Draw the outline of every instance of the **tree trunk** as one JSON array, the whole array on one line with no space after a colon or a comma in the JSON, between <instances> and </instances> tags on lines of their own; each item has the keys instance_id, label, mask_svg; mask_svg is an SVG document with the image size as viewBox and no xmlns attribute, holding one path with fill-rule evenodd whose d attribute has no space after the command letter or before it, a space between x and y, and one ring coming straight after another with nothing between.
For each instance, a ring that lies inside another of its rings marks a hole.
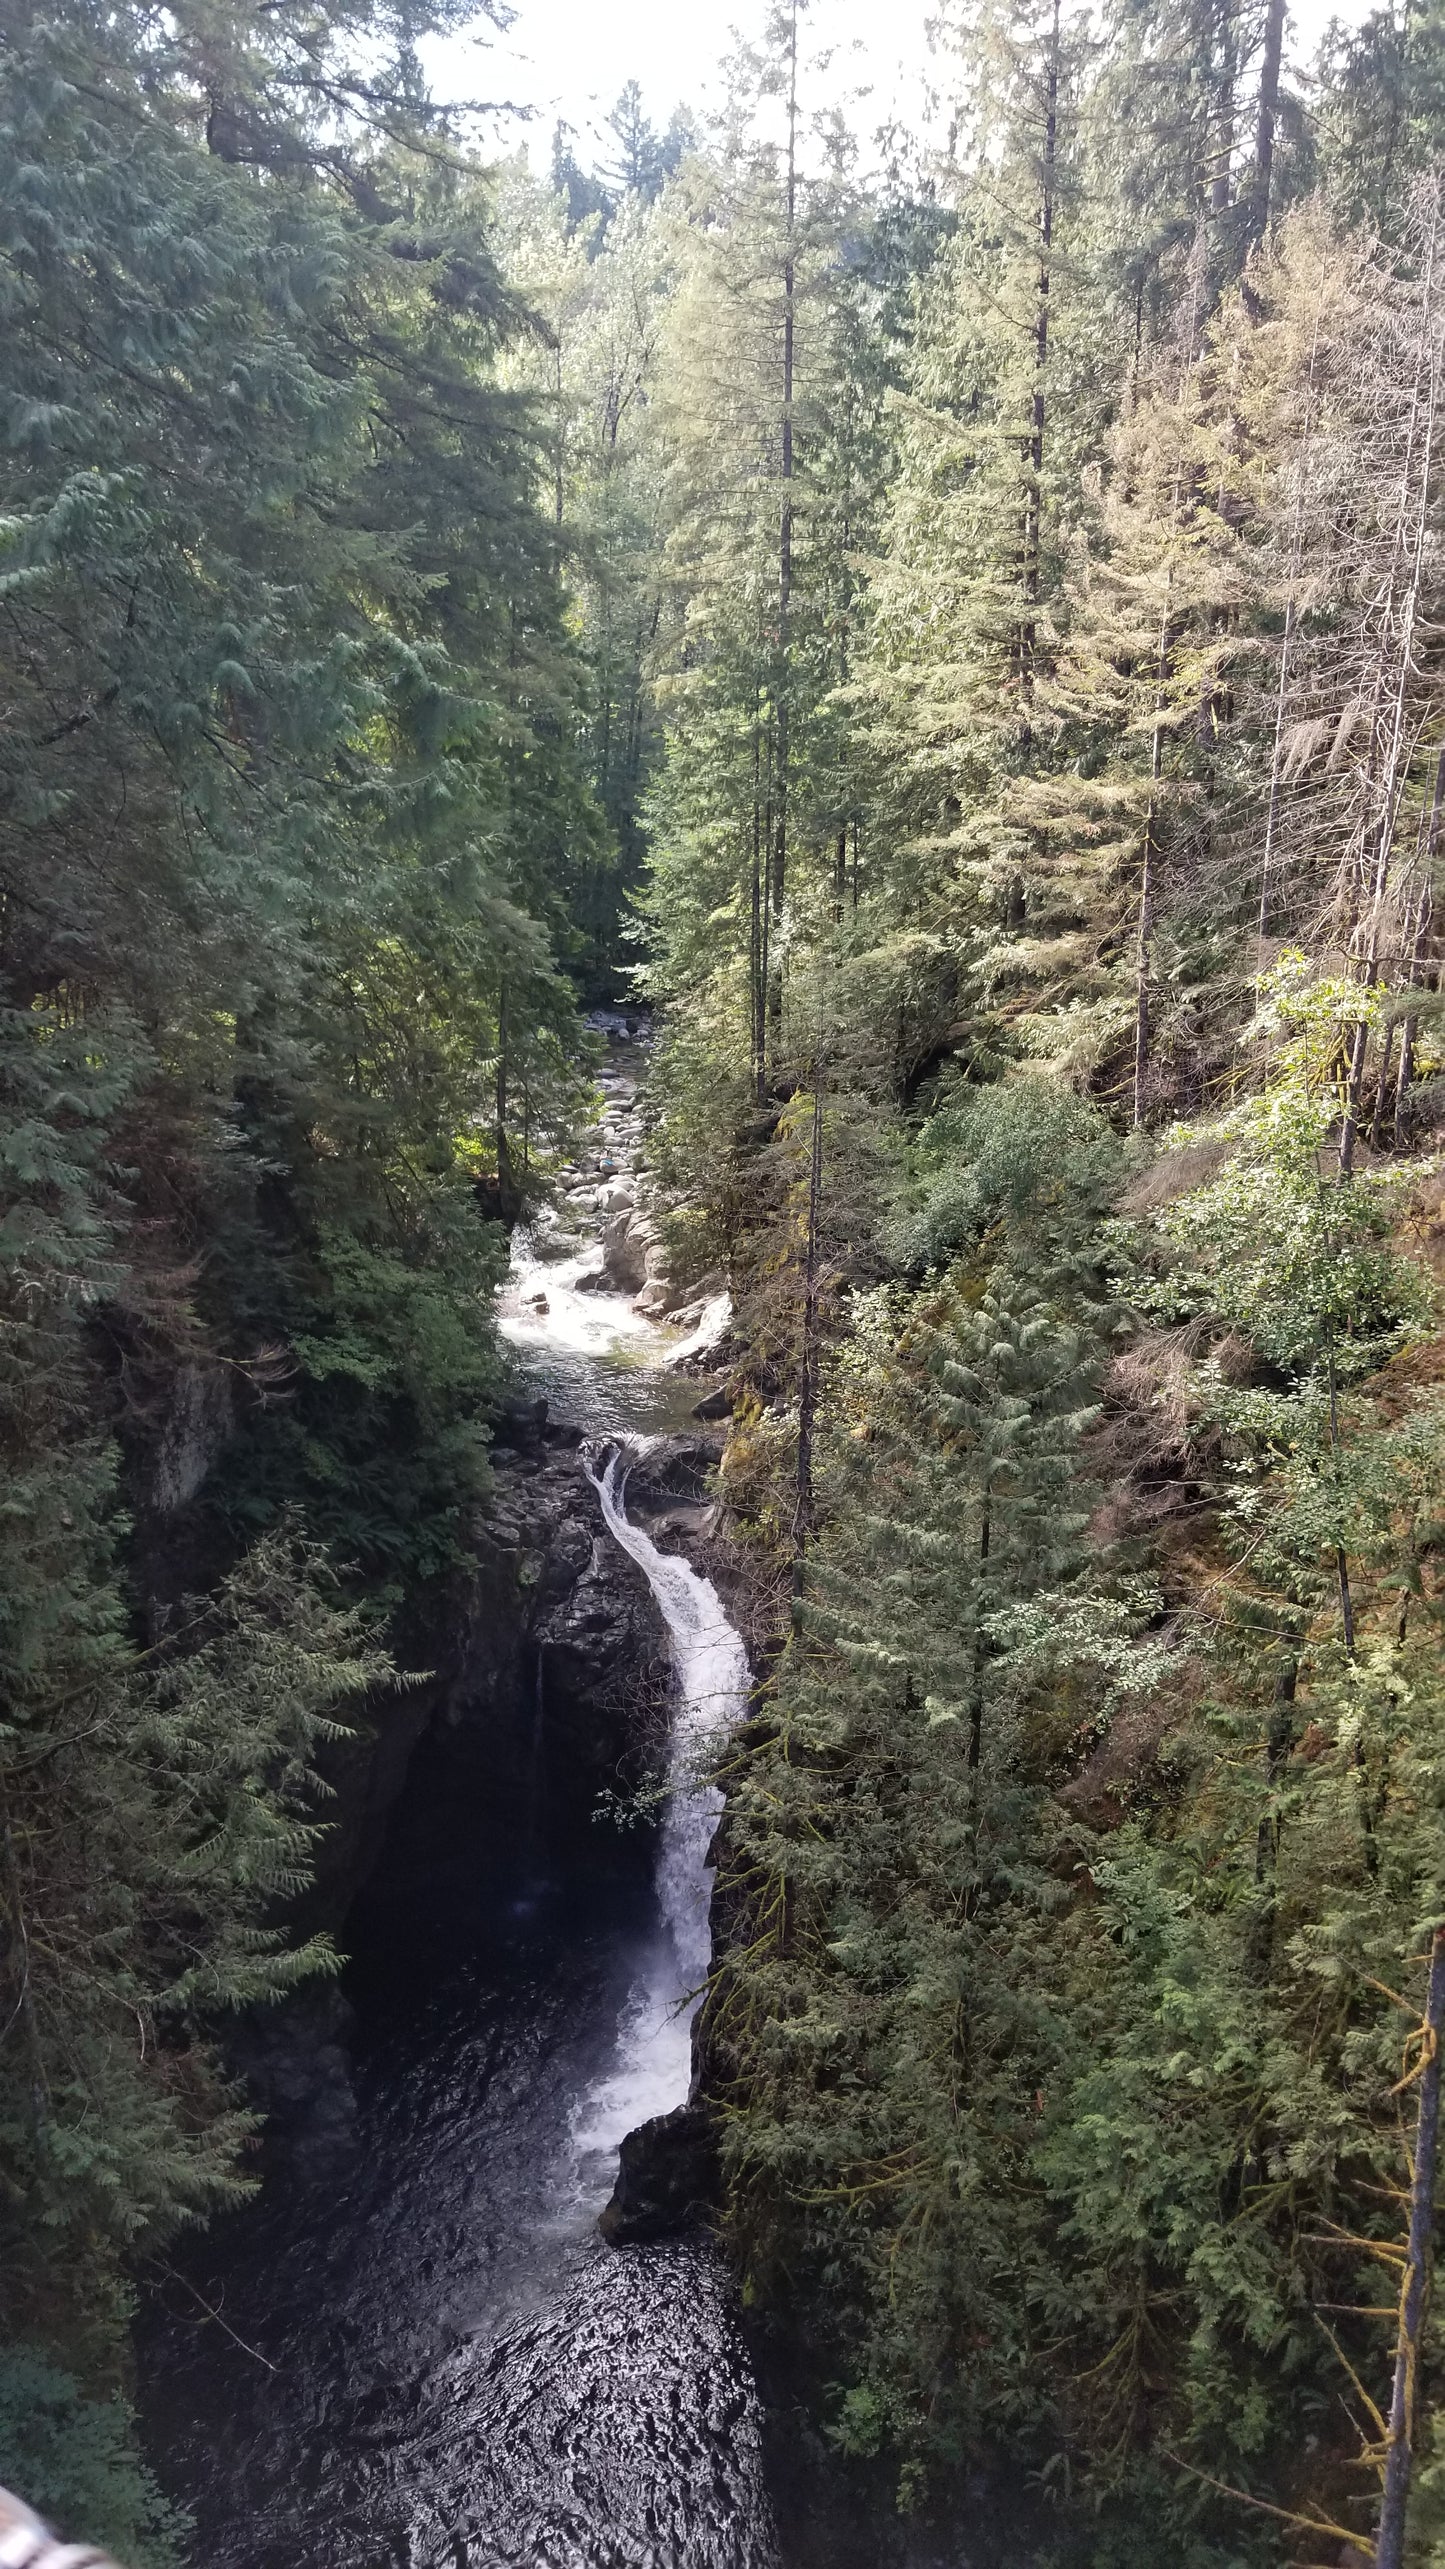
<instances>
[{"instance_id":1,"label":"tree trunk","mask_svg":"<svg viewBox=\"0 0 1445 2569\"><path fill-rule=\"evenodd\" d=\"M505 1215L511 1192L510 1155L507 1128L508 1102L508 1015L506 985L502 982L498 997L497 1051L495 1079L495 1142L497 1161L498 1201Z\"/></svg>"},{"instance_id":2,"label":"tree trunk","mask_svg":"<svg viewBox=\"0 0 1445 2569\"><path fill-rule=\"evenodd\" d=\"M1379 1148L1388 1099L1395 1030L1395 1025L1393 1019L1385 1025L1369 1138L1370 1149L1375 1152Z\"/></svg>"},{"instance_id":3,"label":"tree trunk","mask_svg":"<svg viewBox=\"0 0 1445 2569\"><path fill-rule=\"evenodd\" d=\"M796 1594L814 1515L813 1459L819 1349L818 1286L823 1144L822 1064L816 1060L813 1067L813 1095L803 1309L799 1375L799 1411L794 1538L794 1585Z\"/></svg>"},{"instance_id":4,"label":"tree trunk","mask_svg":"<svg viewBox=\"0 0 1445 2569\"><path fill-rule=\"evenodd\" d=\"M764 847L761 789L761 704L755 698L752 746L752 835L751 858L749 980L751 1066L756 1103L761 1107L766 1099L766 985Z\"/></svg>"},{"instance_id":5,"label":"tree trunk","mask_svg":"<svg viewBox=\"0 0 1445 2569\"><path fill-rule=\"evenodd\" d=\"M1441 354L1435 321L1441 208L1435 196L1423 240L1418 341L1408 437L1388 585L1378 623L1383 645L1374 674L1371 757L1377 777L1353 845L1361 892L1368 880L1368 906L1362 920L1357 907L1352 939L1363 968L1360 976L1368 988L1378 981L1386 898L1390 883L1395 830L1413 748L1410 694L1424 588L1432 486L1441 399ZM1339 1150L1339 1180L1351 1178L1369 1033L1362 1020L1352 1040Z\"/></svg>"},{"instance_id":6,"label":"tree trunk","mask_svg":"<svg viewBox=\"0 0 1445 2569\"><path fill-rule=\"evenodd\" d=\"M1248 1939L1247 1956L1252 1973L1259 1978L1267 1977L1273 1947L1279 1834L1278 1816L1267 1810L1258 1823L1255 1858L1255 1883L1262 1899ZM1283 1645L1277 1669L1271 1715L1266 1736L1266 1783L1273 1794L1294 1742L1298 1670L1297 1635L1291 1634Z\"/></svg>"},{"instance_id":7,"label":"tree trunk","mask_svg":"<svg viewBox=\"0 0 1445 2569\"><path fill-rule=\"evenodd\" d=\"M1279 101L1279 84L1285 16L1285 0L1268 0L1261 68L1251 195L1251 230L1258 239L1268 228L1274 151Z\"/></svg>"},{"instance_id":8,"label":"tree trunk","mask_svg":"<svg viewBox=\"0 0 1445 2569\"><path fill-rule=\"evenodd\" d=\"M772 847L770 906L775 929L781 929L786 894L790 744L790 629L793 515L793 410L794 390L798 0L794 0L788 23L788 131L785 204L782 415L781 422L781 499L779 539L777 733L777 766L774 791L775 820ZM780 1052L782 1036L782 968L780 935L768 989L768 1015L775 1056Z\"/></svg>"},{"instance_id":9,"label":"tree trunk","mask_svg":"<svg viewBox=\"0 0 1445 2569\"><path fill-rule=\"evenodd\" d=\"M50 2121L50 2097L32 1979L31 1950L12 1826L7 1809L0 1821L0 1851L4 1867L3 1912L7 1931L6 1942L19 1990L10 2019L20 2018L29 2059L28 2100L33 2139L39 2148Z\"/></svg>"},{"instance_id":10,"label":"tree trunk","mask_svg":"<svg viewBox=\"0 0 1445 2569\"><path fill-rule=\"evenodd\" d=\"M980 1765L984 1706L984 1684L987 1649L983 1626L984 1589L991 1548L991 1490L984 1486L978 1556L979 1590L974 1622L967 1764L970 1775L976 1777Z\"/></svg>"},{"instance_id":11,"label":"tree trunk","mask_svg":"<svg viewBox=\"0 0 1445 2569\"><path fill-rule=\"evenodd\" d=\"M1445 746L1438 754L1424 857L1424 875L1408 963L1408 983L1413 986L1418 982L1433 911L1433 888L1445 803ZM1402 1138L1404 1103L1413 1078L1414 1049L1418 1023L1418 1015L1413 1009L1405 1016L1394 1106L1393 1135L1397 1148Z\"/></svg>"},{"instance_id":12,"label":"tree trunk","mask_svg":"<svg viewBox=\"0 0 1445 2569\"><path fill-rule=\"evenodd\" d=\"M1440 2041L1445 2022L1445 1926L1434 1929L1423 2029L1424 2065L1420 2076L1407 2257L1400 2304L1398 2338L1386 2448L1385 2477L1375 2552L1375 2569L1402 2569L1417 2418L1418 2379L1430 2270L1441 2082Z\"/></svg>"},{"instance_id":13,"label":"tree trunk","mask_svg":"<svg viewBox=\"0 0 1445 2569\"><path fill-rule=\"evenodd\" d=\"M1021 702L1025 710L1025 746L1028 739L1028 708L1032 701L1038 610L1041 589L1042 491L1046 417L1046 370L1048 354L1058 115L1060 20L1059 0L1054 1L1045 77L1045 118L1039 220L1039 255L1034 332L1034 375L1025 499L1023 557L1024 612L1019 641L1019 678Z\"/></svg>"},{"instance_id":14,"label":"tree trunk","mask_svg":"<svg viewBox=\"0 0 1445 2569\"><path fill-rule=\"evenodd\" d=\"M559 538L558 555L560 560L560 534L564 520L565 476L565 426L562 341L559 334L555 340L555 395L557 416L554 467L554 524Z\"/></svg>"},{"instance_id":15,"label":"tree trunk","mask_svg":"<svg viewBox=\"0 0 1445 2569\"><path fill-rule=\"evenodd\" d=\"M1306 465L1313 437L1316 376L1319 351L1320 312L1317 308L1306 389L1304 418L1296 461L1296 489L1292 523L1288 589L1277 686L1269 794L1261 874L1258 925L1257 970L1263 970L1263 948L1268 929L1271 871L1280 810L1286 706L1291 653L1297 622L1297 595L1302 553L1306 488Z\"/></svg>"},{"instance_id":16,"label":"tree trunk","mask_svg":"<svg viewBox=\"0 0 1445 2569\"><path fill-rule=\"evenodd\" d=\"M1232 163L1236 126L1236 90L1238 75L1238 43L1234 16L1227 8L1221 10L1219 24L1221 59L1216 91L1218 134L1211 155L1209 179L1209 207L1211 218L1217 222L1229 212L1232 199Z\"/></svg>"},{"instance_id":17,"label":"tree trunk","mask_svg":"<svg viewBox=\"0 0 1445 2569\"><path fill-rule=\"evenodd\" d=\"M761 1024L760 1055L760 1103L767 1097L771 1062L775 1058L781 1031L773 1026L772 924L772 903L771 890L774 840L774 737L770 726L763 744L765 770L761 820L762 842L762 872L759 963Z\"/></svg>"},{"instance_id":18,"label":"tree trunk","mask_svg":"<svg viewBox=\"0 0 1445 2569\"><path fill-rule=\"evenodd\" d=\"M1149 967L1153 925L1160 781L1162 773L1162 720L1168 664L1172 570L1167 582L1158 649L1155 717L1151 750L1151 790L1144 834L1136 942L1136 1007L1133 1115L1134 1129L1141 1129L1144 1121L1143 1104L1151 1037Z\"/></svg>"},{"instance_id":19,"label":"tree trunk","mask_svg":"<svg viewBox=\"0 0 1445 2569\"><path fill-rule=\"evenodd\" d=\"M1341 1183L1353 1178L1354 1154L1368 1043L1368 1022L1362 1018L1354 1028L1348 1058L1344 1107L1338 1153L1338 1170ZM1372 962L1367 973L1366 986L1373 986L1375 970Z\"/></svg>"}]
</instances>

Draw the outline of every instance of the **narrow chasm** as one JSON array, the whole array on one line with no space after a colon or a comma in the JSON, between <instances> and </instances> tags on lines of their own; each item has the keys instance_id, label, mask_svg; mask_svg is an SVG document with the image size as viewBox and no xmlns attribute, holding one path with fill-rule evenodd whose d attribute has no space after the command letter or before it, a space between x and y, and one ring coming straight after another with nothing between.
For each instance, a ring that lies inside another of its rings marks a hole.
<instances>
[{"instance_id":1,"label":"narrow chasm","mask_svg":"<svg viewBox=\"0 0 1445 2569\"><path fill-rule=\"evenodd\" d=\"M661 1263L631 1271L606 1188L633 1190L635 1056L613 1044L604 1121L560 1219L517 1243L502 1316L531 1380L498 1437L496 1500L481 1531L471 1622L404 1773L354 1778L346 1860L364 1876L345 1914L343 1976L242 2040L242 2058L269 2119L262 2189L169 2265L142 2320L147 2437L171 2492L195 2514L197 2556L243 2569L445 2560L508 2569L774 2569L779 2555L763 2476L761 2410L726 2268L695 2211L699 2142L687 2147L691 2012L708 1960L709 1846L718 1807L706 1760L746 1693L746 1656L715 1592L679 1552L658 1547L706 1529L708 1444L692 1416L701 1386L685 1369L722 1315L685 1311L669 1330ZM629 1515L626 1483L643 1458L643 1506Z\"/></svg>"}]
</instances>

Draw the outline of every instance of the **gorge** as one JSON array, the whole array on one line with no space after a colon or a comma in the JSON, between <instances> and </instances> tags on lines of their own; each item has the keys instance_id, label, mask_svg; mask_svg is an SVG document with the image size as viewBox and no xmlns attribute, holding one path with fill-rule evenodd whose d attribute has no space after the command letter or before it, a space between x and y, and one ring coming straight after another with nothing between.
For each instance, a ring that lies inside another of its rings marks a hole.
<instances>
[{"instance_id":1,"label":"gorge","mask_svg":"<svg viewBox=\"0 0 1445 2569\"><path fill-rule=\"evenodd\" d=\"M230 2569L456 2557L487 2568L776 2569L758 2403L726 2268L701 2233L612 2250L596 2236L625 2133L687 2099L691 2002L708 1969L709 1846L720 1805L706 1757L746 1700L747 1660L712 1586L626 1513L627 1471L651 1446L699 1461L696 1443L648 1429L689 1415L700 1385L658 1364L679 1337L633 1317L627 1297L574 1289L589 1252L539 1258L520 1241L503 1302L525 1369L512 1429L524 1451L498 1457L499 1517L535 1581L514 1591L527 1631L516 1668L483 1701L462 1668L441 1718L421 1741L345 1929L346 1979L266 2030L260 2079L281 2119L259 2201L222 2221L175 2266L141 2338L148 2432L169 2489L193 2511L203 2554ZM632 1729L661 1761L662 1821L598 1825L588 1781L638 1762ZM672 1671L662 1726L643 1679L665 1643ZM526 1406L538 1386L549 1418Z\"/></svg>"},{"instance_id":2,"label":"gorge","mask_svg":"<svg viewBox=\"0 0 1445 2569\"><path fill-rule=\"evenodd\" d=\"M1284 0L939 0L936 102L909 132L842 98L834 0L753 0L705 114L624 88L596 134L520 151L505 106L451 93L438 67L502 31L497 0L0 0L0 2485L128 2569L1217 2569L1445 2569L1445 2329L1430 2294L1445 1987L1445 0L1381 0L1305 62Z\"/></svg>"}]
</instances>

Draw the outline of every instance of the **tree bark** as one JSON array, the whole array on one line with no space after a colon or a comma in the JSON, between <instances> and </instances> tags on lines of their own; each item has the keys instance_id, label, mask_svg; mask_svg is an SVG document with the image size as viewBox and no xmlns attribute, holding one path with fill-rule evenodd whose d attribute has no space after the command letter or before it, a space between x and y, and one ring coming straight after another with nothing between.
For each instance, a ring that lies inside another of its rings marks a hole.
<instances>
[{"instance_id":1,"label":"tree bark","mask_svg":"<svg viewBox=\"0 0 1445 2569\"><path fill-rule=\"evenodd\" d=\"M1374 1104L1370 1127L1369 1142L1372 1152L1379 1149L1389 1092L1395 1030L1394 1020L1389 1020L1384 1028L1382 1049L1377 1078Z\"/></svg>"},{"instance_id":2,"label":"tree bark","mask_svg":"<svg viewBox=\"0 0 1445 2569\"><path fill-rule=\"evenodd\" d=\"M1441 2084L1440 2041L1445 2022L1445 1926L1437 1926L1432 1936L1430 1969L1423 2027L1424 2063L1420 2078L1409 2229L1386 2448L1385 2477L1375 2552L1375 2569L1402 2569L1417 2417L1418 2378L1430 2272Z\"/></svg>"},{"instance_id":3,"label":"tree bark","mask_svg":"<svg viewBox=\"0 0 1445 2569\"><path fill-rule=\"evenodd\" d=\"M980 1766L984 1707L984 1685L987 1649L983 1626L984 1589L991 1549L991 1491L986 1484L983 1495L978 1557L979 1591L975 1612L970 1695L969 1728L966 1762L970 1776L976 1776Z\"/></svg>"},{"instance_id":4,"label":"tree bark","mask_svg":"<svg viewBox=\"0 0 1445 2569\"><path fill-rule=\"evenodd\" d=\"M1151 787L1143 843L1136 944L1136 1006L1133 1119L1134 1129L1142 1129L1144 1092L1151 1038L1149 965L1154 911L1156 840L1159 812L1159 788L1162 772L1162 721L1168 665L1172 571L1168 579L1158 647L1155 717L1151 749Z\"/></svg>"},{"instance_id":5,"label":"tree bark","mask_svg":"<svg viewBox=\"0 0 1445 2569\"><path fill-rule=\"evenodd\" d=\"M771 910L775 929L781 929L786 895L790 748L790 632L793 518L793 425L796 273L797 93L798 0L794 0L788 23L788 130L785 201L782 417L781 422L781 498L779 544L778 676L776 714L777 752L771 873ZM768 991L768 1015L775 1056L781 1049L782 1025L781 940L779 936Z\"/></svg>"},{"instance_id":6,"label":"tree bark","mask_svg":"<svg viewBox=\"0 0 1445 2569\"><path fill-rule=\"evenodd\" d=\"M1357 868L1362 887L1368 873L1368 907L1363 921L1357 908L1352 938L1363 938L1361 979L1368 988L1379 979L1385 902L1390 882L1396 823L1411 758L1410 680L1415 668L1416 632L1422 605L1432 482L1442 393L1440 352L1435 324L1441 208L1435 197L1423 242L1419 334L1408 437L1388 586L1379 624L1387 652L1394 636L1394 672L1383 657L1376 662L1371 758L1378 756L1378 782L1357 844ZM1369 1031L1363 1018L1353 1034L1339 1148L1340 1182L1352 1177ZM1381 699L1388 695L1382 727Z\"/></svg>"},{"instance_id":7,"label":"tree bark","mask_svg":"<svg viewBox=\"0 0 1445 2569\"><path fill-rule=\"evenodd\" d=\"M1424 875L1408 966L1409 985L1417 984L1433 913L1433 888L1445 803L1445 746L1438 753L1430 817L1426 837ZM1418 1023L1418 1013L1411 1009L1404 1019L1394 1107L1393 1135L1397 1148L1402 1138L1404 1103L1413 1079L1414 1049Z\"/></svg>"},{"instance_id":8,"label":"tree bark","mask_svg":"<svg viewBox=\"0 0 1445 2569\"><path fill-rule=\"evenodd\" d=\"M802 1565L814 1518L813 1458L819 1349L818 1302L819 1248L823 1147L822 1065L816 1059L813 1068L813 1093L803 1312L799 1376L799 1410L794 1539L794 1593L800 1582Z\"/></svg>"},{"instance_id":9,"label":"tree bark","mask_svg":"<svg viewBox=\"0 0 1445 2569\"><path fill-rule=\"evenodd\" d=\"M1238 76L1238 43L1235 18L1227 6L1221 9L1218 23L1222 57L1217 86L1218 139L1212 153L1209 183L1210 215L1216 221L1228 213L1231 205L1232 162L1236 127L1236 91Z\"/></svg>"},{"instance_id":10,"label":"tree bark","mask_svg":"<svg viewBox=\"0 0 1445 2569\"><path fill-rule=\"evenodd\" d=\"M1021 700L1025 710L1032 703L1034 658L1037 644L1037 614L1041 592L1042 490L1046 419L1046 369L1048 355L1059 91L1060 4L1054 0L1045 75L1045 115L1039 219L1039 252L1034 333L1034 371L1024 517L1024 618L1020 629L1019 678Z\"/></svg>"},{"instance_id":11,"label":"tree bark","mask_svg":"<svg viewBox=\"0 0 1445 2569\"><path fill-rule=\"evenodd\" d=\"M508 1015L506 986L504 981L499 988L498 1005L497 1053L495 1080L495 1143L497 1159L498 1201L505 1214L511 1195L510 1153L507 1129L508 1102Z\"/></svg>"},{"instance_id":12,"label":"tree bark","mask_svg":"<svg viewBox=\"0 0 1445 2569\"><path fill-rule=\"evenodd\" d=\"M752 822L749 973L750 1043L755 1100L761 1108L766 1099L766 991L764 849L761 794L761 704L755 699L752 747Z\"/></svg>"},{"instance_id":13,"label":"tree bark","mask_svg":"<svg viewBox=\"0 0 1445 2569\"><path fill-rule=\"evenodd\" d=\"M1260 79L1251 198L1251 229L1258 239L1268 227L1279 97L1279 83L1285 15L1285 0L1268 0Z\"/></svg>"}]
</instances>

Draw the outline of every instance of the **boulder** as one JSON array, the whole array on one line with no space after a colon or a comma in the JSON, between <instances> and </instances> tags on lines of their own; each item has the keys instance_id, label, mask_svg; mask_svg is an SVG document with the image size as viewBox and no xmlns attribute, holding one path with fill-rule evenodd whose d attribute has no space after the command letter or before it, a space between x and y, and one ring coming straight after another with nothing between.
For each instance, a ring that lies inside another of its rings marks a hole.
<instances>
[{"instance_id":1,"label":"boulder","mask_svg":"<svg viewBox=\"0 0 1445 2569\"><path fill-rule=\"evenodd\" d=\"M624 1206L605 1222L601 1235L604 1270L614 1289L628 1294L638 1292L647 1280L646 1261L652 1246L651 1230L644 1217Z\"/></svg>"},{"instance_id":2,"label":"boulder","mask_svg":"<svg viewBox=\"0 0 1445 2569\"><path fill-rule=\"evenodd\" d=\"M686 1370L693 1366L705 1367L716 1358L728 1335L733 1317L730 1297L725 1290L710 1299L702 1308L690 1333L680 1345L671 1350L665 1361L667 1371Z\"/></svg>"},{"instance_id":3,"label":"boulder","mask_svg":"<svg viewBox=\"0 0 1445 2569\"><path fill-rule=\"evenodd\" d=\"M597 2225L603 2237L614 2247L668 2237L707 2218L720 2190L720 2166L715 2120L706 2105L690 2103L642 2124L627 2135L621 2144L617 2182Z\"/></svg>"},{"instance_id":4,"label":"boulder","mask_svg":"<svg viewBox=\"0 0 1445 2569\"><path fill-rule=\"evenodd\" d=\"M533 1398L517 1397L504 1402L498 1414L497 1433L511 1442L538 1439L548 1427L549 1404L545 1395Z\"/></svg>"},{"instance_id":5,"label":"boulder","mask_svg":"<svg viewBox=\"0 0 1445 2569\"><path fill-rule=\"evenodd\" d=\"M680 1434L654 1439L630 1469L626 1486L629 1511L649 1518L674 1506L679 1501L699 1503L708 1499L711 1475L722 1458L722 1440L702 1434Z\"/></svg>"}]
</instances>

